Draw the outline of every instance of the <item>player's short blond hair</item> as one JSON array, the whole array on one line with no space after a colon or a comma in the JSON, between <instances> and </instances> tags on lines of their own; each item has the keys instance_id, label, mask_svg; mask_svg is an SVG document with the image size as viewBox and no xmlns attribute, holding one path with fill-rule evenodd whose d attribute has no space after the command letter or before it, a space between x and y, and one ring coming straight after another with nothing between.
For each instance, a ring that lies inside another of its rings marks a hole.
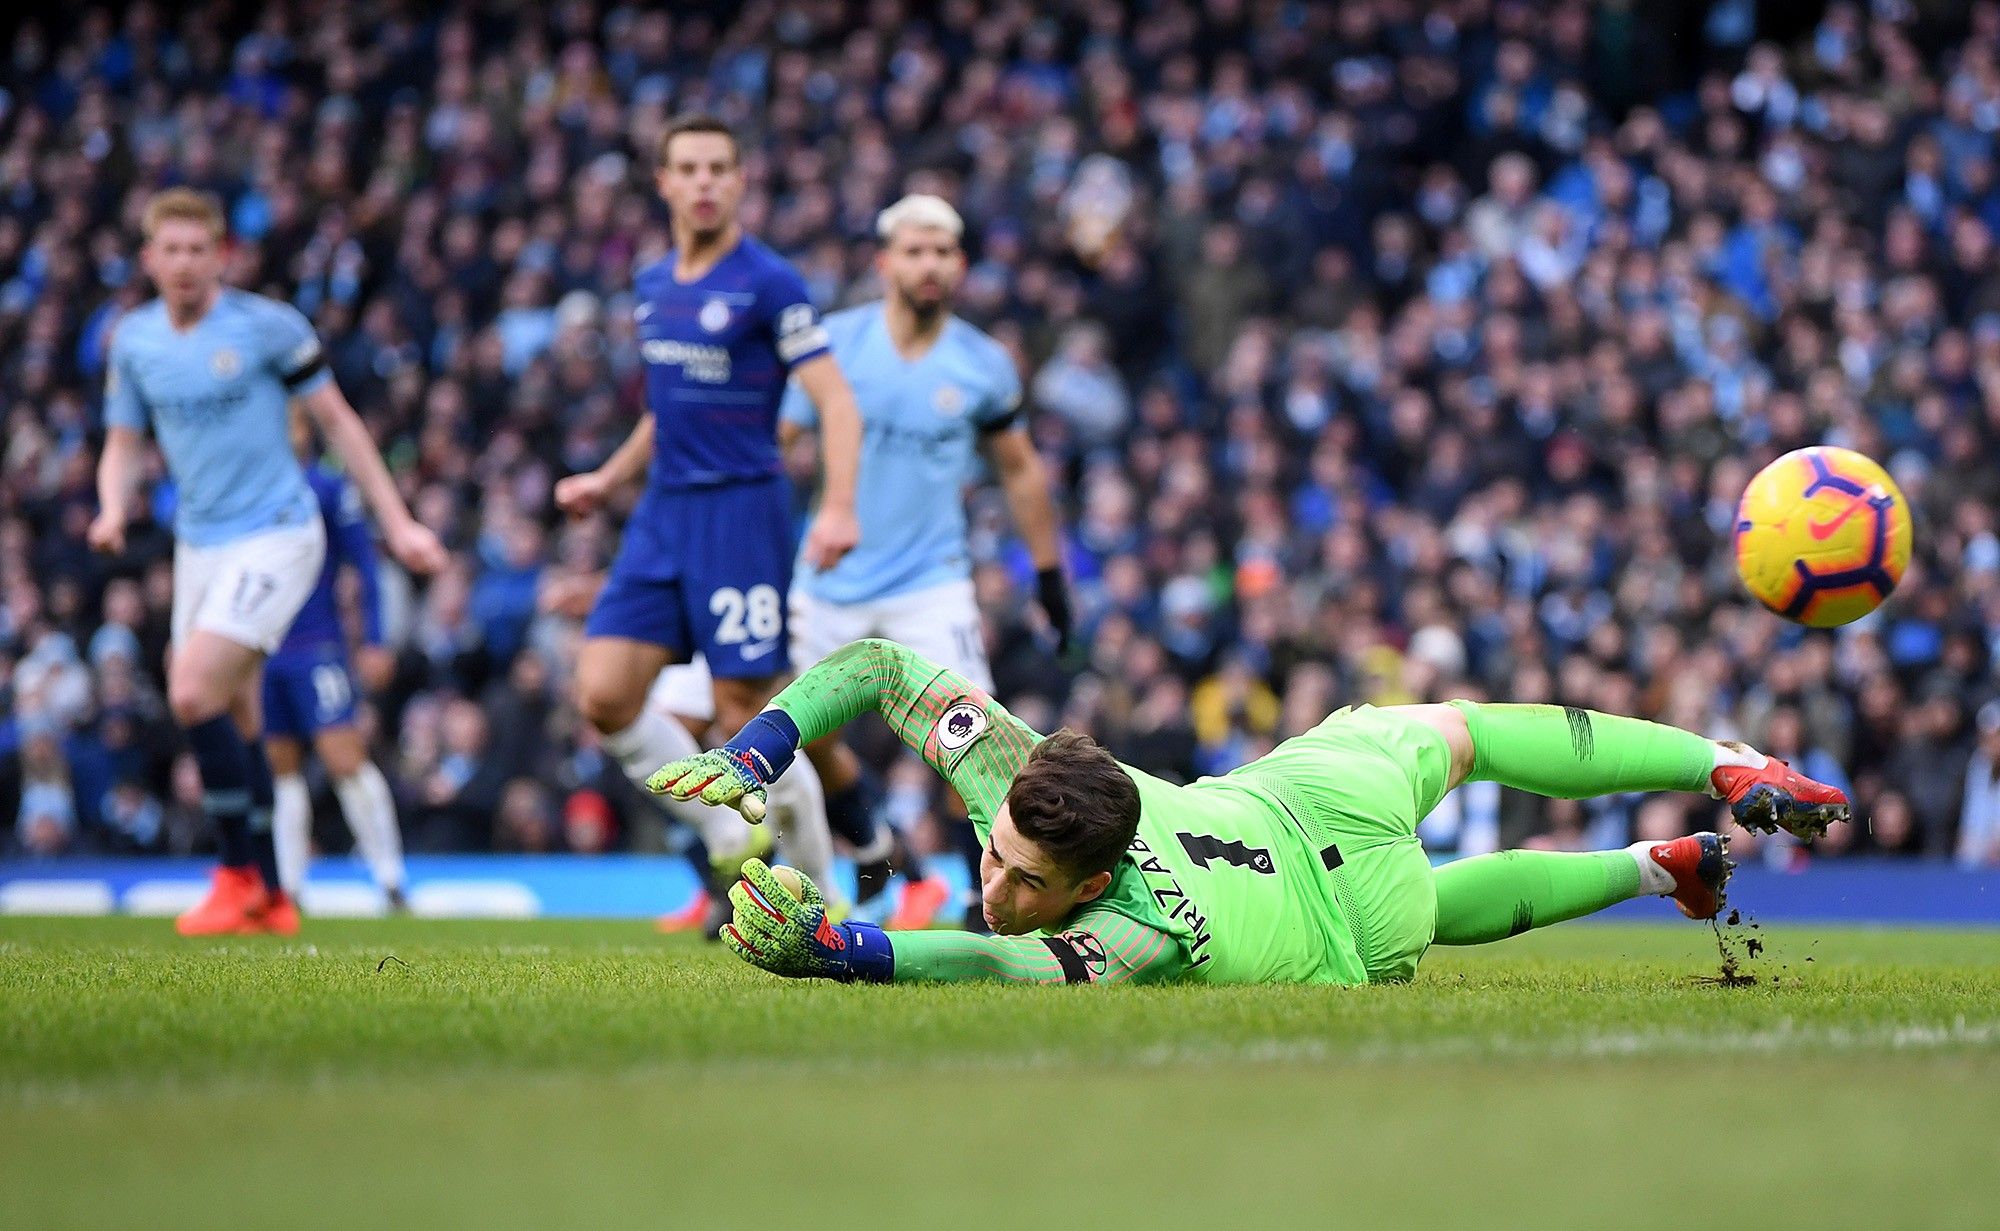
<instances>
[{"instance_id":1,"label":"player's short blond hair","mask_svg":"<svg viewBox=\"0 0 2000 1231\"><path fill-rule=\"evenodd\" d=\"M964 232L963 220L957 210L942 198L932 194L914 193L905 196L880 212L876 221L876 232L879 240L888 243L901 226L942 229L956 240L961 239Z\"/></svg>"},{"instance_id":2,"label":"player's short blond hair","mask_svg":"<svg viewBox=\"0 0 2000 1231\"><path fill-rule=\"evenodd\" d=\"M222 209L216 198L209 194L185 187L176 187L159 192L148 201L142 216L142 230L146 240L151 240L159 227L168 221L184 221L198 223L208 229L213 239L219 241L224 237L226 228Z\"/></svg>"}]
</instances>

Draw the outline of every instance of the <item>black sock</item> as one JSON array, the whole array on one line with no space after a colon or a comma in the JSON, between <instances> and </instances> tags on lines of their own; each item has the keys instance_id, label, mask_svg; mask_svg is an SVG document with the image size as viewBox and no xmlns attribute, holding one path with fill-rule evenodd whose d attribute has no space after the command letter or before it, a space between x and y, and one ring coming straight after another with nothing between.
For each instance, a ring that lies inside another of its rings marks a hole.
<instances>
[{"instance_id":1,"label":"black sock","mask_svg":"<svg viewBox=\"0 0 2000 1231\"><path fill-rule=\"evenodd\" d=\"M965 909L964 926L971 931L984 932L991 931L984 922L982 911L981 867L984 848L976 828L969 818L955 813L948 813L943 820L953 845L958 851L967 869L973 898Z\"/></svg>"},{"instance_id":2,"label":"black sock","mask_svg":"<svg viewBox=\"0 0 2000 1231\"><path fill-rule=\"evenodd\" d=\"M222 865L239 869L257 864L249 833L251 800L249 774L245 744L232 719L226 713L197 724L187 730L188 742L198 764L202 781L204 808L216 828Z\"/></svg>"},{"instance_id":3,"label":"black sock","mask_svg":"<svg viewBox=\"0 0 2000 1231\"><path fill-rule=\"evenodd\" d=\"M878 823L874 814L873 798L875 793L868 772L864 769L854 782L839 790L826 792L825 800L829 829L859 850L865 850L876 841Z\"/></svg>"},{"instance_id":4,"label":"black sock","mask_svg":"<svg viewBox=\"0 0 2000 1231\"><path fill-rule=\"evenodd\" d=\"M261 742L252 740L244 743L250 803L248 818L250 849L268 888L275 893L281 888L277 863L272 819L274 808L274 786L272 774Z\"/></svg>"},{"instance_id":5,"label":"black sock","mask_svg":"<svg viewBox=\"0 0 2000 1231\"><path fill-rule=\"evenodd\" d=\"M980 889L980 857L986 853L986 847L980 843L980 832L972 823L972 819L951 813L945 813L944 828L952 837L952 845L958 848L958 856L966 862L966 875L972 879L972 893L977 896Z\"/></svg>"}]
</instances>

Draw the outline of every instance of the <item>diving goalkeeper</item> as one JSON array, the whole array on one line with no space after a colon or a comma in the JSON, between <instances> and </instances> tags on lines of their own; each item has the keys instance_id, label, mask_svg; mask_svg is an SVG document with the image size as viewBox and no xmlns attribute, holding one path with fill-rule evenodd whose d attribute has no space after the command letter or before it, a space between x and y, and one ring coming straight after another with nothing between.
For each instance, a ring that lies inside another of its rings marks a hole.
<instances>
[{"instance_id":1,"label":"diving goalkeeper","mask_svg":"<svg viewBox=\"0 0 2000 1231\"><path fill-rule=\"evenodd\" d=\"M758 820L766 789L801 747L873 709L964 797L984 845L981 892L990 937L954 932L897 932L831 919L810 880L785 881L754 859L731 892L735 915L722 938L743 959L777 975L856 981L1367 983L1410 979L1429 945L1488 943L1647 894L1669 896L1693 919L1717 914L1731 869L1725 841L1712 833L1598 853L1506 851L1433 868L1414 833L1419 821L1459 782L1484 779L1548 796L1579 798L1614 792L1684 790L1725 799L1746 828L1811 835L1848 816L1846 796L1740 744L1717 742L1667 726L1568 707L1465 703L1346 708L1234 772L1180 787L1120 764L1088 737L1067 730L1043 739L970 682L893 642L865 639L834 653L793 682L723 748L664 765L646 783L653 792L734 806Z\"/></svg>"}]
</instances>

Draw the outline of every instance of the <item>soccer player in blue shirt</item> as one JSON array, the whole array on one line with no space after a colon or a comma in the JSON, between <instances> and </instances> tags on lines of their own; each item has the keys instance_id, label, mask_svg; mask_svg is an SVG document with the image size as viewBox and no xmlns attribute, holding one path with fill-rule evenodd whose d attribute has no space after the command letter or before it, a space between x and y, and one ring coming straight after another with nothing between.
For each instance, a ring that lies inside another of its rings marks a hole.
<instances>
[{"instance_id":1,"label":"soccer player in blue shirt","mask_svg":"<svg viewBox=\"0 0 2000 1231\"><path fill-rule=\"evenodd\" d=\"M950 311L965 274L962 219L949 203L931 194L911 194L891 205L877 218L878 268L884 299L833 314L825 322L834 356L851 380L863 418L861 541L857 549L830 568L805 559L793 595L793 666L802 671L850 642L872 637L899 641L991 692L993 684L973 588L963 496L977 454L991 464L1037 573L1037 595L1060 643L1067 642L1071 618L1049 477L1025 427L1020 380L1012 357L998 342ZM810 749L830 802L855 783L859 765L845 746L830 738ZM948 824L976 889L964 917L978 929L979 842L957 796L947 791ZM943 901L942 885L933 879L915 884L892 922L905 927L925 927ZM780 408L787 432L818 427L813 405L793 390Z\"/></svg>"},{"instance_id":2,"label":"soccer player in blue shirt","mask_svg":"<svg viewBox=\"0 0 2000 1231\"><path fill-rule=\"evenodd\" d=\"M1066 639L1071 618L1049 479L1022 421L1020 382L1011 356L999 343L950 311L965 272L961 217L949 203L933 195L912 193L884 210L876 222L884 299L833 314L825 320L833 355L852 383L863 421L858 546L830 568L804 556L791 598L793 666L801 671L851 642L873 637L898 641L990 692L993 685L972 583L963 492L977 454L991 462L1038 574L1038 596L1059 639ZM809 748L831 808L837 795L857 790L859 762L833 737ZM890 926L927 927L947 896L942 881L929 877L910 884ZM977 887L981 847L956 795L947 799L953 835ZM672 711L706 719L688 693L692 669L674 668L661 690L661 704ZM794 385L780 409L788 436L819 426L812 402ZM864 870L877 851L858 843L857 862ZM968 924L980 926L976 897L965 912ZM858 896L865 902L872 887L864 874ZM837 819L835 829L856 840Z\"/></svg>"},{"instance_id":3,"label":"soccer player in blue shirt","mask_svg":"<svg viewBox=\"0 0 2000 1231\"><path fill-rule=\"evenodd\" d=\"M384 648L376 552L357 490L338 474L311 460L312 433L304 414L294 408L291 439L327 530L327 555L317 583L264 672L265 749L275 780L273 828L280 881L287 894L296 897L305 879L310 856L311 799L301 771L305 741L309 739L328 776L359 851L392 910L404 909L405 868L395 801L387 780L371 759L356 720L357 690L336 588L344 567L357 577L364 673L378 688L388 675L388 651Z\"/></svg>"},{"instance_id":4,"label":"soccer player in blue shirt","mask_svg":"<svg viewBox=\"0 0 2000 1231\"><path fill-rule=\"evenodd\" d=\"M141 262L160 294L119 321L111 344L105 398L106 435L97 475L100 509L87 534L93 548L122 553L149 426L155 433L178 491L168 703L199 764L206 808L218 833L222 860L207 898L176 920L184 936L297 931L298 913L278 881L271 831L273 780L261 746L261 671L320 576L326 538L318 507L288 441L287 403L297 399L347 466L381 524L390 553L415 573L435 572L447 558L436 536L410 516L365 427L333 382L309 322L290 306L224 285L223 215L215 200L189 189L170 189L150 200L144 214Z\"/></svg>"},{"instance_id":5,"label":"soccer player in blue shirt","mask_svg":"<svg viewBox=\"0 0 2000 1231\"><path fill-rule=\"evenodd\" d=\"M646 375L646 412L628 440L599 469L560 480L555 500L571 516L587 515L644 472L645 490L624 528L620 549L589 617L576 669L577 707L635 783L665 762L698 751L691 732L644 702L661 668L701 652L712 670L714 715L727 731L757 714L786 677L786 610L794 546L792 498L776 444L777 411L789 374L824 417L825 486L804 545L804 558L820 568L832 566L856 544L855 481L859 443L859 413L799 274L777 254L744 232L735 215L746 185L737 142L725 125L708 117L678 120L662 137L656 187L671 211L672 251L635 275L635 318ZM770 842L728 809L704 809L698 823L725 886L744 857Z\"/></svg>"}]
</instances>

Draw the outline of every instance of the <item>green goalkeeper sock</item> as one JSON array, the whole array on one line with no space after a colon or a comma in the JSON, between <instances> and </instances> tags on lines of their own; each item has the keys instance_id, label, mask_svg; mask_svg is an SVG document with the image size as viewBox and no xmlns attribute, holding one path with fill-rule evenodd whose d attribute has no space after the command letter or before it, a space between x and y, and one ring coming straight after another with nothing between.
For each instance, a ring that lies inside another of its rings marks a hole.
<instances>
[{"instance_id":1,"label":"green goalkeeper sock","mask_svg":"<svg viewBox=\"0 0 2000 1231\"><path fill-rule=\"evenodd\" d=\"M1639 859L1632 850L1574 853L1510 850L1449 863L1435 870L1433 880L1437 904L1436 944L1469 946L1504 939L1534 928L1586 915L1644 893Z\"/></svg>"},{"instance_id":2,"label":"green goalkeeper sock","mask_svg":"<svg viewBox=\"0 0 2000 1231\"><path fill-rule=\"evenodd\" d=\"M1465 716L1475 751L1470 780L1489 781L1546 796L1574 799L1624 792L1676 790L1706 793L1716 761L1717 745L1706 738L1670 726L1571 707L1451 701Z\"/></svg>"}]
</instances>

